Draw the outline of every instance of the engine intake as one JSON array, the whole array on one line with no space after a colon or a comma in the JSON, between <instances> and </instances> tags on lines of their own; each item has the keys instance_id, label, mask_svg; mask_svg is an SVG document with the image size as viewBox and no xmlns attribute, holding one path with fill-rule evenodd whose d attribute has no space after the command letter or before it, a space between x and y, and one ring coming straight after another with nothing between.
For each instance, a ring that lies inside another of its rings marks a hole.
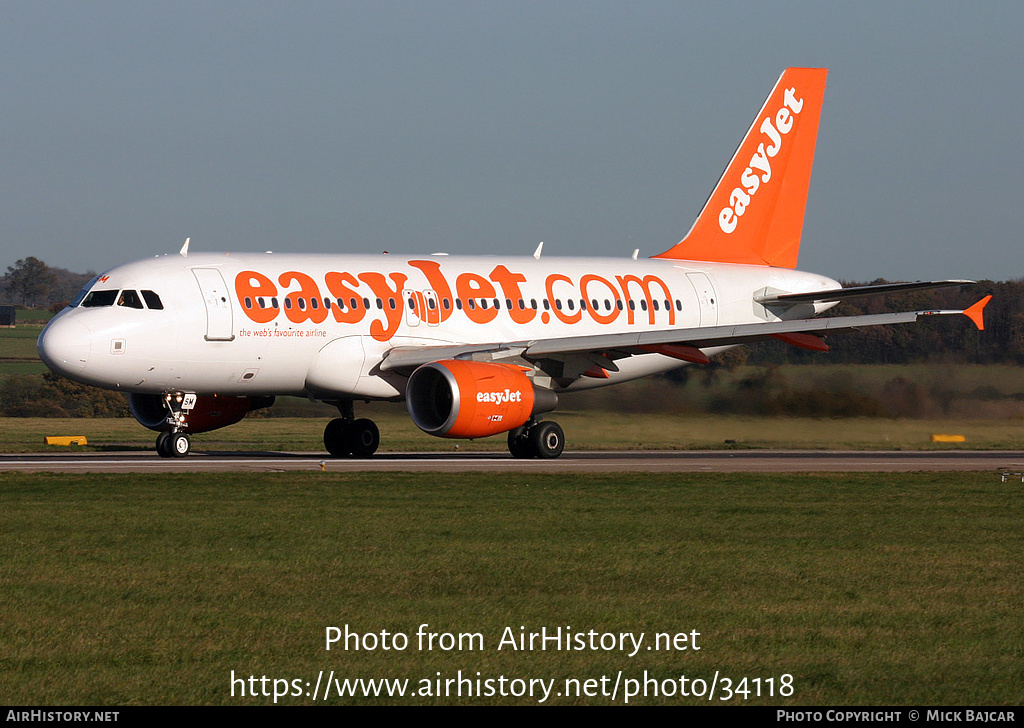
<instances>
[{"instance_id":1,"label":"engine intake","mask_svg":"<svg viewBox=\"0 0 1024 728\"><path fill-rule=\"evenodd\" d=\"M444 360L423 365L414 371L409 380L406 393L407 407L413 422L423 431L439 437L456 438L478 438L509 431L524 424L535 414L552 410L557 404L557 396L550 390L535 388L520 366L458 360Z\"/></svg>"}]
</instances>

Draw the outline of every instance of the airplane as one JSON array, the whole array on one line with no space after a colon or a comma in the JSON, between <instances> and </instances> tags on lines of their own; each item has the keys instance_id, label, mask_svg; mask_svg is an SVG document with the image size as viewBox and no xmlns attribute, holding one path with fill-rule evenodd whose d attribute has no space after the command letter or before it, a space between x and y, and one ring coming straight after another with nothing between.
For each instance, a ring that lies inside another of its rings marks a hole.
<instances>
[{"instance_id":1,"label":"airplane","mask_svg":"<svg viewBox=\"0 0 1024 728\"><path fill-rule=\"evenodd\" d=\"M925 316L964 314L981 330L987 297L965 310L933 310L816 318L843 299L889 292L966 284L972 281L948 280L843 288L836 280L796 269L827 69L789 68L782 73L686 237L651 259L542 256L542 242L532 256L244 254L190 253L188 239L178 253L113 267L92 281L43 330L38 340L39 357L54 371L82 383L127 392L131 414L143 425L159 433L155 447L161 457L185 457L191 450L190 435L230 425L282 395L300 396L336 405L340 415L325 426L324 448L334 457L371 457L381 436L373 420L354 417L355 400L404 401L413 422L426 433L443 438L479 438L506 433L509 452L516 458L558 458L566 439L559 424L539 417L555 409L562 393L615 384L694 363L705 363L727 348L773 338L809 350L828 350L823 336L868 326L911 323Z\"/></svg>"}]
</instances>

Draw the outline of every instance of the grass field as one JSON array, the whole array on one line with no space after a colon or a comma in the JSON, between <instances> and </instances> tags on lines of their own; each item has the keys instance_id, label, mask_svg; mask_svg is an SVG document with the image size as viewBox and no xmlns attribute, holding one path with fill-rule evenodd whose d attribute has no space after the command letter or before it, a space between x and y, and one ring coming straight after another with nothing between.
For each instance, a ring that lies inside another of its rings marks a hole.
<instances>
[{"instance_id":1,"label":"grass field","mask_svg":"<svg viewBox=\"0 0 1024 728\"><path fill-rule=\"evenodd\" d=\"M29 309L18 307L16 314L17 325L32 324L40 327L50 320L54 314L50 311L46 309Z\"/></svg>"},{"instance_id":2,"label":"grass field","mask_svg":"<svg viewBox=\"0 0 1024 728\"><path fill-rule=\"evenodd\" d=\"M1015 421L981 420L856 418L837 419L622 413L558 411L550 416L565 428L568 450L775 448L818 449L1024 449L1024 425ZM0 452L37 452L57 449L42 443L46 435L87 435L90 450L152 449L156 435L130 419L80 419L0 418ZM322 418L251 418L228 428L193 436L195 451L323 451L322 433L330 414ZM381 430L381 452L408 451L505 450L504 435L473 441L447 440L428 436L415 428L402 405L380 405L359 410L374 418ZM963 434L967 441L959 444L931 443L932 434Z\"/></svg>"},{"instance_id":3,"label":"grass field","mask_svg":"<svg viewBox=\"0 0 1024 728\"><path fill-rule=\"evenodd\" d=\"M1018 705L1024 676L1024 548L1020 484L1001 483L994 474L569 476L368 474L351 476L315 473L298 475L131 476L0 475L0 705L262 704L273 698L231 696L230 674L315 682L320 669L345 677L431 679L465 673L486 678L553 679L559 692L566 678L650 678L712 680L716 671L734 681L775 678L792 675L792 695L746 699L760 705ZM699 633L699 651L516 651L496 649L506 625L515 631L572 626L573 631ZM325 650L325 629L347 625L360 633L403 633L411 638L407 650ZM482 649L420 651L414 633L423 622L438 632L482 634ZM535 703L536 698L418 698L331 699L331 703ZM675 696L633 700L642 704L699 704L708 700ZM608 704L610 697L553 697L547 702ZM284 704L309 704L309 696L290 696Z\"/></svg>"},{"instance_id":4,"label":"grass field","mask_svg":"<svg viewBox=\"0 0 1024 728\"><path fill-rule=\"evenodd\" d=\"M46 367L38 358L36 347L36 342L42 327L38 325L21 325L14 328L0 328L0 375L23 374L41 374L47 371Z\"/></svg>"},{"instance_id":5,"label":"grass field","mask_svg":"<svg viewBox=\"0 0 1024 728\"><path fill-rule=\"evenodd\" d=\"M12 328L0 328L0 343L2 343L2 356L5 358L9 357L30 358L38 360L36 342L43 327L36 325L23 325Z\"/></svg>"}]
</instances>

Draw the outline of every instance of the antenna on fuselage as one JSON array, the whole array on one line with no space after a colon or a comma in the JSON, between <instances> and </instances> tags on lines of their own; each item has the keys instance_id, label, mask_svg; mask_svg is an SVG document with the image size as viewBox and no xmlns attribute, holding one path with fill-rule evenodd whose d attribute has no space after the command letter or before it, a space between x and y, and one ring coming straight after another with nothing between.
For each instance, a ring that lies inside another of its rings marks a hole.
<instances>
[{"instance_id":1,"label":"antenna on fuselage","mask_svg":"<svg viewBox=\"0 0 1024 728\"><path fill-rule=\"evenodd\" d=\"M541 256L542 250L544 243L541 241L533 254L534 260L539 260Z\"/></svg>"},{"instance_id":2,"label":"antenna on fuselage","mask_svg":"<svg viewBox=\"0 0 1024 728\"><path fill-rule=\"evenodd\" d=\"M639 248L635 249L634 249L631 257L635 262L638 258L639 250Z\"/></svg>"},{"instance_id":3,"label":"antenna on fuselage","mask_svg":"<svg viewBox=\"0 0 1024 728\"><path fill-rule=\"evenodd\" d=\"M190 238L186 238L183 245L178 253L183 257L187 257L188 253Z\"/></svg>"}]
</instances>

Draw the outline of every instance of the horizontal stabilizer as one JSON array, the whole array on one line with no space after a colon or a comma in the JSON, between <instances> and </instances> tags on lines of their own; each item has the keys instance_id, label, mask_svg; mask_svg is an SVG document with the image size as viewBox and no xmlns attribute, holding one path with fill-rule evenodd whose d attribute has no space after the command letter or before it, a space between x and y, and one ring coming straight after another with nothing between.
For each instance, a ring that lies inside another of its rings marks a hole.
<instances>
[{"instance_id":1,"label":"horizontal stabilizer","mask_svg":"<svg viewBox=\"0 0 1024 728\"><path fill-rule=\"evenodd\" d=\"M868 296L916 290L924 290L974 284L972 280L946 280L936 281L885 284L858 286L805 293L787 293L758 295L753 298L755 302L765 305L784 305L802 303L818 303L839 301Z\"/></svg>"}]
</instances>

